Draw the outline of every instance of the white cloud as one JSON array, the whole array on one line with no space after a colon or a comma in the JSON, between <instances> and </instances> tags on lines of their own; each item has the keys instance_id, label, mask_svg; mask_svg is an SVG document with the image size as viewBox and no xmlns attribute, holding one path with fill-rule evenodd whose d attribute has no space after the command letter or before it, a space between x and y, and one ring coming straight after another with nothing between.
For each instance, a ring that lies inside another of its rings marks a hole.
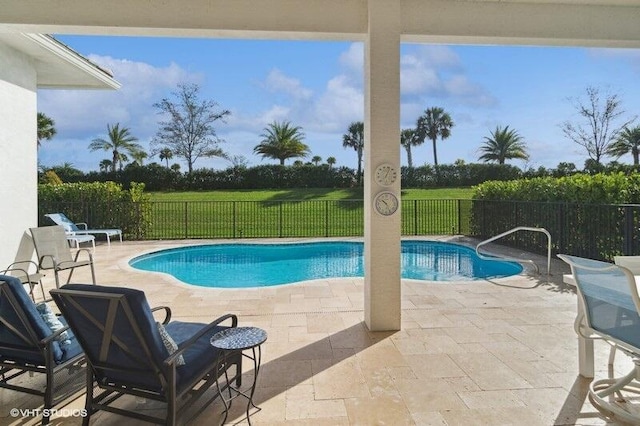
<instances>
[{"instance_id":1,"label":"white cloud","mask_svg":"<svg viewBox=\"0 0 640 426\"><path fill-rule=\"evenodd\" d=\"M179 83L201 81L202 75L187 72L175 63L163 68L154 67L145 63L92 55L88 58L111 70L116 78L123 86L117 91L107 90L103 91L93 90L43 90L38 92L38 109L54 119L59 138L86 136L88 132L106 132L107 124L119 123L130 128L135 137L143 138L155 131L157 121L156 112L152 105L167 95L168 91L173 91Z\"/></svg>"},{"instance_id":2,"label":"white cloud","mask_svg":"<svg viewBox=\"0 0 640 426\"><path fill-rule=\"evenodd\" d=\"M273 105L270 109L263 112L255 118L255 123L259 125L262 130L267 125L276 121L280 122L289 120L291 109L287 107L279 105ZM295 123L292 124L296 125Z\"/></svg>"},{"instance_id":3,"label":"white cloud","mask_svg":"<svg viewBox=\"0 0 640 426\"><path fill-rule=\"evenodd\" d=\"M351 72L359 74L362 74L364 65L364 44L360 42L356 43L352 43L347 50L340 55L339 60L340 65L344 67L346 72Z\"/></svg>"},{"instance_id":4,"label":"white cloud","mask_svg":"<svg viewBox=\"0 0 640 426\"><path fill-rule=\"evenodd\" d=\"M71 162L74 166L83 170L96 170L100 158L106 158L104 153L98 152L90 153L87 147L93 138L106 136L107 124L119 123L123 126L128 127L141 144L148 148L148 142L157 129L158 114L153 104L168 96L169 92L175 91L179 83L198 82L202 80L202 75L198 73L190 73L173 62L166 67L155 67L146 63L103 56L89 55L89 59L112 71L115 79L123 85L119 90L38 90L38 111L44 112L54 120L57 133L55 138L42 144L38 154L42 165L53 165Z\"/></svg>"},{"instance_id":5,"label":"white cloud","mask_svg":"<svg viewBox=\"0 0 640 426\"><path fill-rule=\"evenodd\" d=\"M423 94L426 92L436 93L442 90L442 84L436 70L424 68L422 64L415 60L415 58L406 58L410 60L403 61L401 72L401 93L404 95L418 95Z\"/></svg>"},{"instance_id":6,"label":"white cloud","mask_svg":"<svg viewBox=\"0 0 640 426\"><path fill-rule=\"evenodd\" d=\"M436 67L443 69L459 69L461 66L461 61L458 55L448 46L434 45L421 45L418 51L419 56L427 63L431 64Z\"/></svg>"},{"instance_id":7,"label":"white cloud","mask_svg":"<svg viewBox=\"0 0 640 426\"><path fill-rule=\"evenodd\" d=\"M311 98L313 94L313 91L302 86L300 80L286 76L283 72L276 68L271 71L267 77L265 83L266 89L271 92L282 92L290 96L296 100L307 100Z\"/></svg>"},{"instance_id":8,"label":"white cloud","mask_svg":"<svg viewBox=\"0 0 640 426\"><path fill-rule=\"evenodd\" d=\"M474 106L493 106L497 104L497 100L483 89L482 87L469 81L467 77L462 75L454 75L447 81L446 81L444 86L447 93L451 96L458 99L464 104Z\"/></svg>"},{"instance_id":9,"label":"white cloud","mask_svg":"<svg viewBox=\"0 0 640 426\"><path fill-rule=\"evenodd\" d=\"M456 103L469 106L492 106L496 104L496 99L481 86L471 81L462 68L460 58L449 46L420 46L401 56L401 94L403 98L403 102L408 104L415 103L417 98L423 103L426 98L431 104L435 100L446 100L451 103Z\"/></svg>"},{"instance_id":10,"label":"white cloud","mask_svg":"<svg viewBox=\"0 0 640 426\"><path fill-rule=\"evenodd\" d=\"M345 132L350 122L355 121L362 121L364 117L364 96L361 89L356 87L350 82L349 78L343 75L339 75L331 79L327 84L325 92L318 100L314 108L313 117L310 117L310 125L314 130L319 131L322 129L329 132Z\"/></svg>"}]
</instances>

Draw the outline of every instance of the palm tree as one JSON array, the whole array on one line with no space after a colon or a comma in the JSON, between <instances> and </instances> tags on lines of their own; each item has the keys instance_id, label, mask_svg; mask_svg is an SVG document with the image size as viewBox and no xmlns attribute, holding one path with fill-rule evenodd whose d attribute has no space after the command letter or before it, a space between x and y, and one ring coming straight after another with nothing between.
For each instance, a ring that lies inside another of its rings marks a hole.
<instances>
[{"instance_id":1,"label":"palm tree","mask_svg":"<svg viewBox=\"0 0 640 426\"><path fill-rule=\"evenodd\" d=\"M317 155L315 156L313 156L311 160L312 163L317 166L320 161L321 163L322 159L323 158Z\"/></svg>"},{"instance_id":2,"label":"palm tree","mask_svg":"<svg viewBox=\"0 0 640 426\"><path fill-rule=\"evenodd\" d=\"M141 166L143 165L143 163L144 159L148 158L148 154L143 150L136 150L131 152L131 157L133 158L134 162Z\"/></svg>"},{"instance_id":3,"label":"palm tree","mask_svg":"<svg viewBox=\"0 0 640 426\"><path fill-rule=\"evenodd\" d=\"M169 168L168 161L173 158L173 153L171 149L164 147L166 148L161 149L159 153L159 157L160 161L166 160L166 167Z\"/></svg>"},{"instance_id":4,"label":"palm tree","mask_svg":"<svg viewBox=\"0 0 640 426\"><path fill-rule=\"evenodd\" d=\"M326 163L331 167L333 167L336 163L337 161L335 157L331 156L326 159Z\"/></svg>"},{"instance_id":5,"label":"palm tree","mask_svg":"<svg viewBox=\"0 0 640 426\"><path fill-rule=\"evenodd\" d=\"M112 173L116 171L118 163L122 169L122 162L127 160L126 153L129 153L133 157L136 152L144 150L140 145L136 143L138 139L130 134L130 130L126 127L120 128L119 123L117 123L113 126L107 125L109 139L97 138L90 143L89 148L91 151L102 150L112 152Z\"/></svg>"},{"instance_id":6,"label":"palm tree","mask_svg":"<svg viewBox=\"0 0 640 426\"><path fill-rule=\"evenodd\" d=\"M348 131L349 132L343 135L343 148L353 148L357 153L358 162L357 165L357 173L358 183L361 183L362 167L362 161L364 146L364 122L358 121L360 122L352 122L349 126Z\"/></svg>"},{"instance_id":7,"label":"palm tree","mask_svg":"<svg viewBox=\"0 0 640 426\"><path fill-rule=\"evenodd\" d=\"M478 159L485 162L496 161L500 164L504 164L506 159L521 159L525 160L529 158L526 148L526 145L516 130L511 129L507 126L503 128L497 126L495 130L491 133L490 137L486 137L483 146L479 149L483 154Z\"/></svg>"},{"instance_id":8,"label":"palm tree","mask_svg":"<svg viewBox=\"0 0 640 426\"><path fill-rule=\"evenodd\" d=\"M636 126L635 128L624 127L622 131L619 134L617 138L609 147L606 154L620 158L619 157L630 152L632 155L635 167L639 165L640 147L640 126Z\"/></svg>"},{"instance_id":9,"label":"palm tree","mask_svg":"<svg viewBox=\"0 0 640 426\"><path fill-rule=\"evenodd\" d=\"M111 169L112 169L112 161L107 159L104 159L100 161L99 166L99 170L106 173L107 172Z\"/></svg>"},{"instance_id":10,"label":"palm tree","mask_svg":"<svg viewBox=\"0 0 640 426\"><path fill-rule=\"evenodd\" d=\"M254 147L254 152L264 157L280 160L280 165L284 165L285 159L293 158L306 157L309 152L309 147L303 143L304 135L299 126L292 126L289 121L281 122L274 121L265 128L265 133L261 134L262 139L261 143Z\"/></svg>"},{"instance_id":11,"label":"palm tree","mask_svg":"<svg viewBox=\"0 0 640 426\"><path fill-rule=\"evenodd\" d=\"M51 140L55 136L57 132L55 128L55 122L49 117L43 113L39 112L37 114L37 146L40 147L42 140Z\"/></svg>"},{"instance_id":12,"label":"palm tree","mask_svg":"<svg viewBox=\"0 0 640 426\"><path fill-rule=\"evenodd\" d=\"M439 136L443 140L449 137L454 124L449 114L445 112L443 108L439 107L433 107L426 110L423 115L418 118L416 127L417 137L421 144L427 137L432 141L433 145L434 166L438 167L436 143Z\"/></svg>"},{"instance_id":13,"label":"palm tree","mask_svg":"<svg viewBox=\"0 0 640 426\"><path fill-rule=\"evenodd\" d=\"M402 147L404 147L407 153L407 157L408 167L413 168L412 154L411 147L416 146L421 144L425 141L418 140L416 129L402 129L400 137L401 135L400 142Z\"/></svg>"}]
</instances>

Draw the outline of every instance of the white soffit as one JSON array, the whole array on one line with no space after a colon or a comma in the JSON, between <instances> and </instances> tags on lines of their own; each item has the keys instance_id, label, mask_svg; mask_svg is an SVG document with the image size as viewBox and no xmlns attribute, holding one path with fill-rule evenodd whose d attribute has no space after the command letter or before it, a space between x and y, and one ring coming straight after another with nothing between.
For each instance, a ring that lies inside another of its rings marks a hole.
<instances>
[{"instance_id":1,"label":"white soffit","mask_svg":"<svg viewBox=\"0 0 640 426\"><path fill-rule=\"evenodd\" d=\"M34 62L37 74L37 88L70 89L118 89L121 85L113 77L110 71L102 68L49 35L8 32L0 32L0 42L30 57Z\"/></svg>"},{"instance_id":2,"label":"white soffit","mask_svg":"<svg viewBox=\"0 0 640 426\"><path fill-rule=\"evenodd\" d=\"M28 33L207 37L354 40L364 40L370 30L368 24L369 2L383 2L395 4L400 10L399 31L403 42L490 44L569 45L612 47L640 47L640 0L189 0L137 1L115 0L106 2L102 0L4 0L0 17L0 30Z\"/></svg>"}]
</instances>

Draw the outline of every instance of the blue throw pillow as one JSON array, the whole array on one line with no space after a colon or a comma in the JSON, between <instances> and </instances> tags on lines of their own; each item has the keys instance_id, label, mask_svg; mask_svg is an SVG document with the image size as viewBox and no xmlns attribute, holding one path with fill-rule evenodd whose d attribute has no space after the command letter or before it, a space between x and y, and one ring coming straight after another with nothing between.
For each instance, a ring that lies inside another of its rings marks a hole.
<instances>
[{"instance_id":1,"label":"blue throw pillow","mask_svg":"<svg viewBox=\"0 0 640 426\"><path fill-rule=\"evenodd\" d=\"M43 302L36 305L36 309L52 332L54 333L61 329L65 327L60 321L55 314L51 309L46 303ZM65 330L57 336L56 340L62 345L67 345L71 343L70 340L71 336L69 331Z\"/></svg>"}]
</instances>

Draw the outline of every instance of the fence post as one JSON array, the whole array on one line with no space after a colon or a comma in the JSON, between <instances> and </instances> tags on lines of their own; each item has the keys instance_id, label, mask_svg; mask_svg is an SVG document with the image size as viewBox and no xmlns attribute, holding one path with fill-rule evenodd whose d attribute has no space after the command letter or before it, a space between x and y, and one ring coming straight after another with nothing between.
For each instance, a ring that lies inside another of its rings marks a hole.
<instances>
[{"instance_id":1,"label":"fence post","mask_svg":"<svg viewBox=\"0 0 640 426\"><path fill-rule=\"evenodd\" d=\"M623 247L624 255L633 255L633 242L634 230L633 211L631 206L624 206L624 217L623 242Z\"/></svg>"},{"instance_id":2,"label":"fence post","mask_svg":"<svg viewBox=\"0 0 640 426\"><path fill-rule=\"evenodd\" d=\"M283 201L280 201L279 206L279 237L282 238L283 236Z\"/></svg>"},{"instance_id":3,"label":"fence post","mask_svg":"<svg viewBox=\"0 0 640 426\"><path fill-rule=\"evenodd\" d=\"M458 223L457 234L461 234L462 224L461 200L459 198L457 201L457 209Z\"/></svg>"},{"instance_id":4,"label":"fence post","mask_svg":"<svg viewBox=\"0 0 640 426\"><path fill-rule=\"evenodd\" d=\"M232 204L232 209L233 215L232 213L233 219L233 237L235 240L236 236L237 223L236 212L236 201L233 201Z\"/></svg>"},{"instance_id":5,"label":"fence post","mask_svg":"<svg viewBox=\"0 0 640 426\"><path fill-rule=\"evenodd\" d=\"M558 247L557 249L559 253L563 253L566 251L565 247L567 246L565 234L565 218L567 207L567 202L558 204L559 207L558 212L558 223L554 228L559 231L558 243Z\"/></svg>"},{"instance_id":6,"label":"fence post","mask_svg":"<svg viewBox=\"0 0 640 426\"><path fill-rule=\"evenodd\" d=\"M325 237L328 237L329 235L329 200L325 200Z\"/></svg>"},{"instance_id":7,"label":"fence post","mask_svg":"<svg viewBox=\"0 0 640 426\"><path fill-rule=\"evenodd\" d=\"M414 235L418 236L418 203L417 205L418 199L414 200Z\"/></svg>"},{"instance_id":8,"label":"fence post","mask_svg":"<svg viewBox=\"0 0 640 426\"><path fill-rule=\"evenodd\" d=\"M188 202L184 202L184 223L185 229L184 227L185 234L184 238L187 239L188 237Z\"/></svg>"}]
</instances>

